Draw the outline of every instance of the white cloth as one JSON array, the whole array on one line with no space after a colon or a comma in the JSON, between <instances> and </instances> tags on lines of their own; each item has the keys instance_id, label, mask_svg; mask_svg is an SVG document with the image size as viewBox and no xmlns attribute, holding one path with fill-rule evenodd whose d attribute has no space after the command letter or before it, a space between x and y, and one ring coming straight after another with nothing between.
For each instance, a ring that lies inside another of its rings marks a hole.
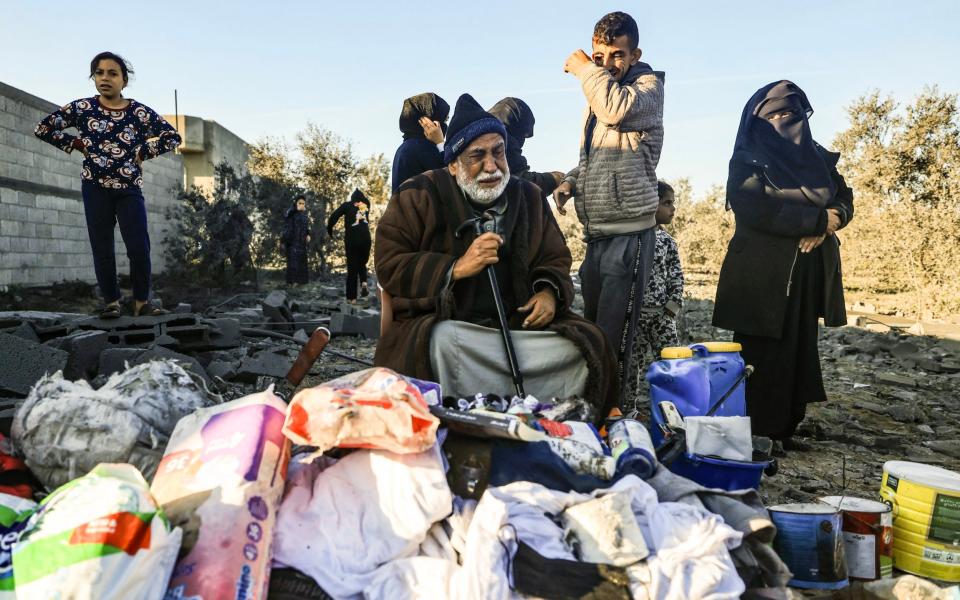
<instances>
[{"instance_id":1,"label":"white cloth","mask_svg":"<svg viewBox=\"0 0 960 600\"><path fill-rule=\"evenodd\" d=\"M625 493L647 544L654 556L630 569L631 591L636 597L663 600L695 597L715 600L738 598L745 588L734 570L728 549L739 545L741 535L703 509L675 503L658 504L656 492L645 482L632 475L623 478L610 488L588 494L556 492L534 483L520 482L497 488L488 488L469 519L457 518L456 523L468 524L465 546L460 554L461 566L452 561L423 556L396 561L381 567L364 593L366 598L400 600L426 597L451 600L504 599L513 597L508 576L508 567L517 547L518 537L544 557L577 560L564 541L564 532L550 516L562 513L566 508L612 493ZM457 539L458 533L455 524L450 539Z\"/></svg>"},{"instance_id":2,"label":"white cloth","mask_svg":"<svg viewBox=\"0 0 960 600\"><path fill-rule=\"evenodd\" d=\"M421 453L400 455L383 451L359 450L348 455L331 466L323 459L307 464L292 462L285 496L278 513L275 544L275 562L295 568L310 576L328 593L337 598L357 598L372 581L375 571L383 565L399 559L416 556L432 525L450 513L453 499L447 484L438 447Z\"/></svg>"},{"instance_id":3,"label":"white cloth","mask_svg":"<svg viewBox=\"0 0 960 600\"><path fill-rule=\"evenodd\" d=\"M652 544L657 553L647 561L650 577L648 585L631 577L631 593L636 598L649 598L659 600L683 600L691 598L702 600L737 600L746 589L735 569L729 551L740 545L742 535L724 523L721 517L696 507L679 503L661 503L648 523Z\"/></svg>"}]
</instances>

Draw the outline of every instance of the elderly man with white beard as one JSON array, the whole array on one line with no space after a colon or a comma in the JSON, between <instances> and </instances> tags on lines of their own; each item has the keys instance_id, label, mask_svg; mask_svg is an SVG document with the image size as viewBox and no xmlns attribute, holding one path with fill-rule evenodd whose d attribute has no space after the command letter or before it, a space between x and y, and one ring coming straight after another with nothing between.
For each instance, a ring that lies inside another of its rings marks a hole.
<instances>
[{"instance_id":1,"label":"elderly man with white beard","mask_svg":"<svg viewBox=\"0 0 960 600\"><path fill-rule=\"evenodd\" d=\"M394 321L382 332L374 362L408 376L440 382L444 396L469 397L477 393L509 396L513 389L511 373L503 344L493 291L485 269L495 270L527 393L544 400L582 395L595 409L594 419L599 423L616 403L617 391L613 353L601 329L569 310L575 295L570 275L571 256L558 225L536 185L511 176L506 161L507 134L502 123L487 112L467 93L458 99L448 130L444 155L447 168L432 170L404 182L393 196L376 230L375 265L379 285L390 295ZM484 213L496 223L495 231L477 235L466 223Z\"/></svg>"}]
</instances>

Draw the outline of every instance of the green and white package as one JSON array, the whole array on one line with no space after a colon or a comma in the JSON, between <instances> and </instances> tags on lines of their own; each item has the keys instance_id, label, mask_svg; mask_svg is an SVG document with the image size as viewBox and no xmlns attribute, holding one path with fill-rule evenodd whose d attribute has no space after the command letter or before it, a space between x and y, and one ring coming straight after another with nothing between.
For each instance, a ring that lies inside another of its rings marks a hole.
<instances>
[{"instance_id":1,"label":"green and white package","mask_svg":"<svg viewBox=\"0 0 960 600\"><path fill-rule=\"evenodd\" d=\"M16 596L12 563L12 549L19 539L26 526L27 522L37 505L34 501L0 492L0 600L14 600Z\"/></svg>"},{"instance_id":2,"label":"green and white package","mask_svg":"<svg viewBox=\"0 0 960 600\"><path fill-rule=\"evenodd\" d=\"M136 468L128 464L100 464L89 473L60 487L44 500L30 518L25 531L13 548L13 567L18 597L82 600L125 600L129 599L160 600L164 594L180 548L181 532L179 528L172 529L162 510L150 494L148 485Z\"/></svg>"}]
</instances>

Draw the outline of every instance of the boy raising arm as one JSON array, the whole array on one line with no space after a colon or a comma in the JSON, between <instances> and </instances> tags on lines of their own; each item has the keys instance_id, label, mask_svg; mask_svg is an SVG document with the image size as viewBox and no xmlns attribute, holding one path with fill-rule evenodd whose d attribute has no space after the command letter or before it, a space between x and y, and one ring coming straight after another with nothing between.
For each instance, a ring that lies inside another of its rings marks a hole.
<instances>
[{"instance_id":1,"label":"boy raising arm","mask_svg":"<svg viewBox=\"0 0 960 600\"><path fill-rule=\"evenodd\" d=\"M663 141L663 95L664 75L641 61L637 23L627 13L615 12L603 17L594 28L592 58L580 49L568 56L564 69L579 79L587 102L578 166L568 174L553 196L562 215L566 201L574 196L577 215L584 227L587 249L580 271L586 318L596 322L606 334L617 354L621 391L620 404L624 404L636 329L644 289L650 275L655 239L655 215L658 205L656 169Z\"/></svg>"}]
</instances>

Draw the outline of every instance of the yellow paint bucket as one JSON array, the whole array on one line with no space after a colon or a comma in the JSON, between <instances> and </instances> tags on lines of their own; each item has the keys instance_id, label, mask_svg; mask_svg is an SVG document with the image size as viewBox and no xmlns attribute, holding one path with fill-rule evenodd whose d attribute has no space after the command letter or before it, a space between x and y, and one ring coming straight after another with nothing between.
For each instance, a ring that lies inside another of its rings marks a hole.
<instances>
[{"instance_id":1,"label":"yellow paint bucket","mask_svg":"<svg viewBox=\"0 0 960 600\"><path fill-rule=\"evenodd\" d=\"M960 582L960 473L929 465L902 461L888 461L884 465L880 494L881 498L893 507L893 561L896 568L917 575L949 582Z\"/></svg>"}]
</instances>

